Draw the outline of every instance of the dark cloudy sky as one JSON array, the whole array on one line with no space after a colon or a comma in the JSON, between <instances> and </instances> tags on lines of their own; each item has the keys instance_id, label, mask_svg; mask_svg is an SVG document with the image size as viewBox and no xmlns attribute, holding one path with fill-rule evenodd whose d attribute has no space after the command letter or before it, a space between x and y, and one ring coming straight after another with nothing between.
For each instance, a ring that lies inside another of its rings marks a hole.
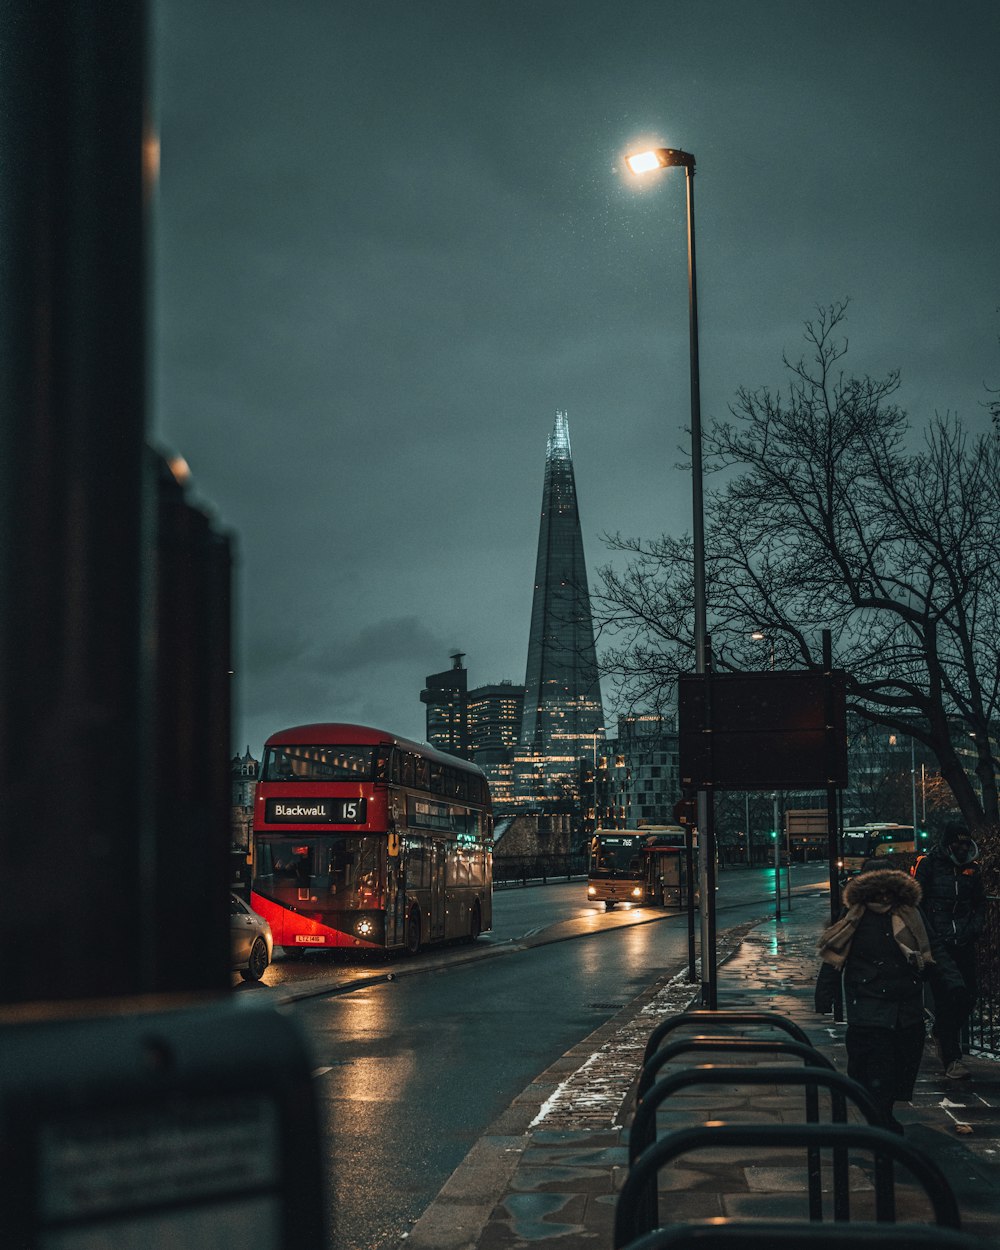
<instances>
[{"instance_id":1,"label":"dark cloudy sky","mask_svg":"<svg viewBox=\"0 0 1000 1250\"><path fill-rule=\"evenodd\" d=\"M638 189L623 172L623 152L648 140L695 153L703 417L724 416L737 388L782 382L781 353L798 354L803 321L820 305L849 296L852 370L903 373L900 400L917 424L946 409L983 428L984 383L1000 384L1000 93L997 72L1000 6L990 0L257 0L159 0L154 61L163 164L156 216L155 438L191 463L195 493L236 536L239 557L235 745L258 751L269 731L313 719L355 720L422 739L421 684L457 648L466 651L471 683L523 679L546 442L557 409L567 410L590 577L607 558L600 534L678 532L690 528L690 481L677 467L689 419L684 172L671 170Z\"/></svg>"}]
</instances>

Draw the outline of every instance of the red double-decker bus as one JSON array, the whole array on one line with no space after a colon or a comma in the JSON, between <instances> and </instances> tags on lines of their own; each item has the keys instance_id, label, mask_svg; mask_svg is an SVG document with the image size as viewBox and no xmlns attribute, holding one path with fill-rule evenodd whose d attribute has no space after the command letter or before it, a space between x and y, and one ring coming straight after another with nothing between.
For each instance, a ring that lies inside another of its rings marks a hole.
<instances>
[{"instance_id":1,"label":"red double-decker bus","mask_svg":"<svg viewBox=\"0 0 1000 1250\"><path fill-rule=\"evenodd\" d=\"M275 943L287 951L323 948L405 949L414 953L427 943L465 938L471 940L492 927L492 815L487 779L475 765L377 729L352 724L324 723L292 727L271 735L265 745L255 800L251 907L269 921Z\"/></svg>"}]
</instances>

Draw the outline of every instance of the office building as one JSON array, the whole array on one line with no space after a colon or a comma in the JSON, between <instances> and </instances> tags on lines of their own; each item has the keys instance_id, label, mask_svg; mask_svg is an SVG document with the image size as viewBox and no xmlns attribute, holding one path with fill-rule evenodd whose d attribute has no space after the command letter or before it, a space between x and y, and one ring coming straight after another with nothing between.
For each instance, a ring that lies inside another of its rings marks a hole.
<instances>
[{"instance_id":1,"label":"office building","mask_svg":"<svg viewBox=\"0 0 1000 1250\"><path fill-rule=\"evenodd\" d=\"M470 758L469 747L467 697L467 671L462 664L464 653L456 652L451 655L452 666L449 670L427 676L420 698L426 706L426 740L437 749L464 759Z\"/></svg>"},{"instance_id":2,"label":"office building","mask_svg":"<svg viewBox=\"0 0 1000 1250\"><path fill-rule=\"evenodd\" d=\"M524 707L520 740L514 763L514 804L521 809L544 811L580 811L583 768L598 750L605 731L584 551L578 507L567 416L559 411L547 443L543 496L528 647Z\"/></svg>"},{"instance_id":3,"label":"office building","mask_svg":"<svg viewBox=\"0 0 1000 1250\"><path fill-rule=\"evenodd\" d=\"M655 713L638 713L618 717L618 738L608 743L609 777L608 811L601 813L602 823L615 827L631 828L674 823L673 809L681 796L679 777L679 742L673 718Z\"/></svg>"}]
</instances>

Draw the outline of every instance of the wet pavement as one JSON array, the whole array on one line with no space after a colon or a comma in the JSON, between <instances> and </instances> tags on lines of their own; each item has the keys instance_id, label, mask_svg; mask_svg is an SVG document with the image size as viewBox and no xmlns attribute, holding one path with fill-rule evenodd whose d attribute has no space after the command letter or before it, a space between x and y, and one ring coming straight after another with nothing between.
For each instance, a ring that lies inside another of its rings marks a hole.
<instances>
[{"instance_id":1,"label":"wet pavement","mask_svg":"<svg viewBox=\"0 0 1000 1250\"><path fill-rule=\"evenodd\" d=\"M698 1003L699 989L682 974L655 984L533 1081L478 1141L401 1245L413 1250L548 1250L612 1246L616 1199L628 1172L627 1142L636 1085L646 1040L658 1021ZM971 1081L946 1082L929 1043L912 1103L895 1107L906 1141L929 1155L944 1173L957 1199L964 1229L992 1240L1000 1229L1000 1061L974 1056L968 1059ZM802 899L780 920L746 925L719 933L718 1008L776 1012L797 1023L840 1073L846 1072L844 1026L814 1012L812 1002L816 971L815 938L829 917L825 895ZM690 1221L722 1216L743 1220L808 1219L808 1187L802 1148L766 1150L700 1150L686 1155L659 1171L660 1222ZM804 1121L801 1087L733 1085L693 1087L670 1098L658 1112L658 1134L710 1120L736 1124L795 1124ZM849 1194L852 1219L874 1220L874 1187L870 1152L850 1150ZM924 1190L897 1166L897 1221L933 1223L933 1214ZM730 1063L734 1058L721 1052L707 1056L682 1055L659 1071L661 1076L699 1062ZM802 1061L756 1054L734 1062L796 1064ZM824 1173L824 1217L833 1218L828 1168ZM743 1035L783 1037L774 1031L743 1028ZM677 1038L722 1030L697 1028L678 1033Z\"/></svg>"}]
</instances>

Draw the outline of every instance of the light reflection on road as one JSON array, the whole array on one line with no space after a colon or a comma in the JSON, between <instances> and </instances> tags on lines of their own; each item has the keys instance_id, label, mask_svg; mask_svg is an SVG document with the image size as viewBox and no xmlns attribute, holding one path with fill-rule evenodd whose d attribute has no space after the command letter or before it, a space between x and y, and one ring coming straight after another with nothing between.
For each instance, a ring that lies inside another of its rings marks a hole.
<instances>
[{"instance_id":1,"label":"light reflection on road","mask_svg":"<svg viewBox=\"0 0 1000 1250\"><path fill-rule=\"evenodd\" d=\"M380 952L340 951L312 951L289 959L276 947L275 959L258 986L242 983L234 974L234 982L239 990L265 992L270 988L290 994L320 993L327 987L377 980L487 954L494 948L539 944L587 936L626 927L655 929L659 923L686 924L686 911L680 909L622 905L609 912L585 899L586 881L556 882L545 885L497 889L494 893L494 930L484 934L474 945L463 943L426 950L416 957ZM774 906L773 870L729 870L720 874L717 927L724 927L726 910L757 903L763 915ZM809 893L828 888L828 876L820 875L825 865L798 865L793 871L793 905L796 892ZM782 910L787 908L787 893L782 891ZM696 912L695 925L700 928L700 917Z\"/></svg>"}]
</instances>

